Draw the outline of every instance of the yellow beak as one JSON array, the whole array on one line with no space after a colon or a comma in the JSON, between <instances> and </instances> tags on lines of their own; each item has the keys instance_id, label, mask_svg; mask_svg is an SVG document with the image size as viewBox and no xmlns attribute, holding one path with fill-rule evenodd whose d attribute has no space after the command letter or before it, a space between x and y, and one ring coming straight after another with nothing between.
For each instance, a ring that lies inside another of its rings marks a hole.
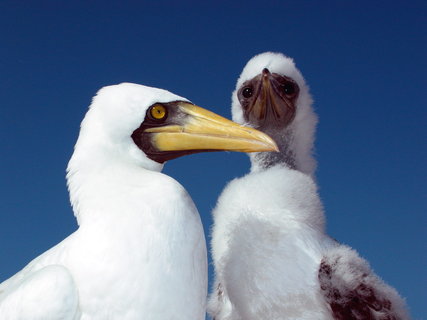
<instances>
[{"instance_id":1,"label":"yellow beak","mask_svg":"<svg viewBox=\"0 0 427 320\"><path fill-rule=\"evenodd\" d=\"M243 126L236 123L207 110L189 103L181 102L178 105L181 112L184 116L182 123L178 125L170 125L146 129L145 132L151 134L153 145L160 151L172 151L199 150L212 151L217 150L247 152L279 151L276 143L267 135L259 131L252 128Z\"/></svg>"}]
</instances>

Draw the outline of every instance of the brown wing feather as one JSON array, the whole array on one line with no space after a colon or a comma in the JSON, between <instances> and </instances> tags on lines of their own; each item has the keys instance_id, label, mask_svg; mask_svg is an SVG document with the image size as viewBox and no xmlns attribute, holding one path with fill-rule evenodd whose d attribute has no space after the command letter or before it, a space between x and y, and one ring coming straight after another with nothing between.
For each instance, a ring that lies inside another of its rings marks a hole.
<instances>
[{"instance_id":1,"label":"brown wing feather","mask_svg":"<svg viewBox=\"0 0 427 320\"><path fill-rule=\"evenodd\" d=\"M334 319L339 320L395 320L408 319L403 308L403 302L395 290L387 285L372 272L367 262L360 258L357 253L345 246L339 246L337 249L333 250L324 257L321 262L318 275L321 290L325 298L331 309Z\"/></svg>"}]
</instances>

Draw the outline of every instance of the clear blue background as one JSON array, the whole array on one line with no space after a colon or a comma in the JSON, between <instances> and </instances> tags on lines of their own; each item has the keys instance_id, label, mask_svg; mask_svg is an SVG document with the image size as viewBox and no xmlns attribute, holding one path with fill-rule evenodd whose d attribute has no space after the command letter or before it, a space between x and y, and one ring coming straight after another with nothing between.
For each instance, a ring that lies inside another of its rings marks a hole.
<instances>
[{"instance_id":1,"label":"clear blue background","mask_svg":"<svg viewBox=\"0 0 427 320\"><path fill-rule=\"evenodd\" d=\"M368 259L378 274L406 297L414 319L427 319L425 308L427 284L426 233L426 140L427 136L426 61L426 25L427 7L424 1L236 1L231 4L158 1L156 5L135 1L113 4L106 2L0 1L0 282L22 268L33 258L60 241L77 228L65 184L65 169L77 137L80 123L94 94L101 87L126 81L165 88L230 118L230 96L243 66L253 55L266 51L279 51L293 57L311 88L320 121L317 134L318 181L328 220L328 232L340 241L352 246ZM233 153L196 154L166 164L165 172L180 181L187 189L198 206L208 236L211 223L210 212L226 182L248 171L249 163L246 155Z\"/></svg>"}]
</instances>

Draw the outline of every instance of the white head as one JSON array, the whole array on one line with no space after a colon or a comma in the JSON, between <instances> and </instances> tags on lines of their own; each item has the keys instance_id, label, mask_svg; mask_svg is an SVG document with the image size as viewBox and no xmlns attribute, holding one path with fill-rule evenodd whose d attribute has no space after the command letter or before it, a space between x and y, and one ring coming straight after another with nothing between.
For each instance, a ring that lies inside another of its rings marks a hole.
<instances>
[{"instance_id":1,"label":"white head","mask_svg":"<svg viewBox=\"0 0 427 320\"><path fill-rule=\"evenodd\" d=\"M163 163L156 162L148 158L138 147L133 141L131 136L135 129L137 129L144 120L148 107L156 103L166 103L172 101L189 101L165 90L129 83L121 83L123 84L108 86L100 89L94 98L84 119L81 124L81 128L78 140L75 146L75 151L70 161L68 170L73 172L73 166L80 160L85 160L85 166L92 164L99 167L101 163L95 163L98 161L106 161L119 160L127 162L132 162L147 169L159 171L163 168Z\"/></svg>"},{"instance_id":2,"label":"white head","mask_svg":"<svg viewBox=\"0 0 427 320\"><path fill-rule=\"evenodd\" d=\"M234 121L253 127L271 136L275 141L280 149L279 153L268 152L251 154L252 169L254 171L280 163L310 175L314 174L316 163L312 154L317 117L312 108L312 99L304 79L291 58L279 53L266 52L253 57L245 66L237 82L235 90L232 95L232 116Z\"/></svg>"}]
</instances>

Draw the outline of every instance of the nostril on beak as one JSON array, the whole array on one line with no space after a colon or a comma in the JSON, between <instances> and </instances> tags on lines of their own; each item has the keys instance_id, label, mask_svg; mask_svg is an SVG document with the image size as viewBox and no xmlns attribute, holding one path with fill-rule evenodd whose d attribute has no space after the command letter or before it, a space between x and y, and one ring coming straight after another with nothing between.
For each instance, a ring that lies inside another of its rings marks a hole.
<instances>
[{"instance_id":1,"label":"nostril on beak","mask_svg":"<svg viewBox=\"0 0 427 320\"><path fill-rule=\"evenodd\" d=\"M268 69L266 68L264 68L262 72L263 76L265 77L269 75L270 73Z\"/></svg>"}]
</instances>

